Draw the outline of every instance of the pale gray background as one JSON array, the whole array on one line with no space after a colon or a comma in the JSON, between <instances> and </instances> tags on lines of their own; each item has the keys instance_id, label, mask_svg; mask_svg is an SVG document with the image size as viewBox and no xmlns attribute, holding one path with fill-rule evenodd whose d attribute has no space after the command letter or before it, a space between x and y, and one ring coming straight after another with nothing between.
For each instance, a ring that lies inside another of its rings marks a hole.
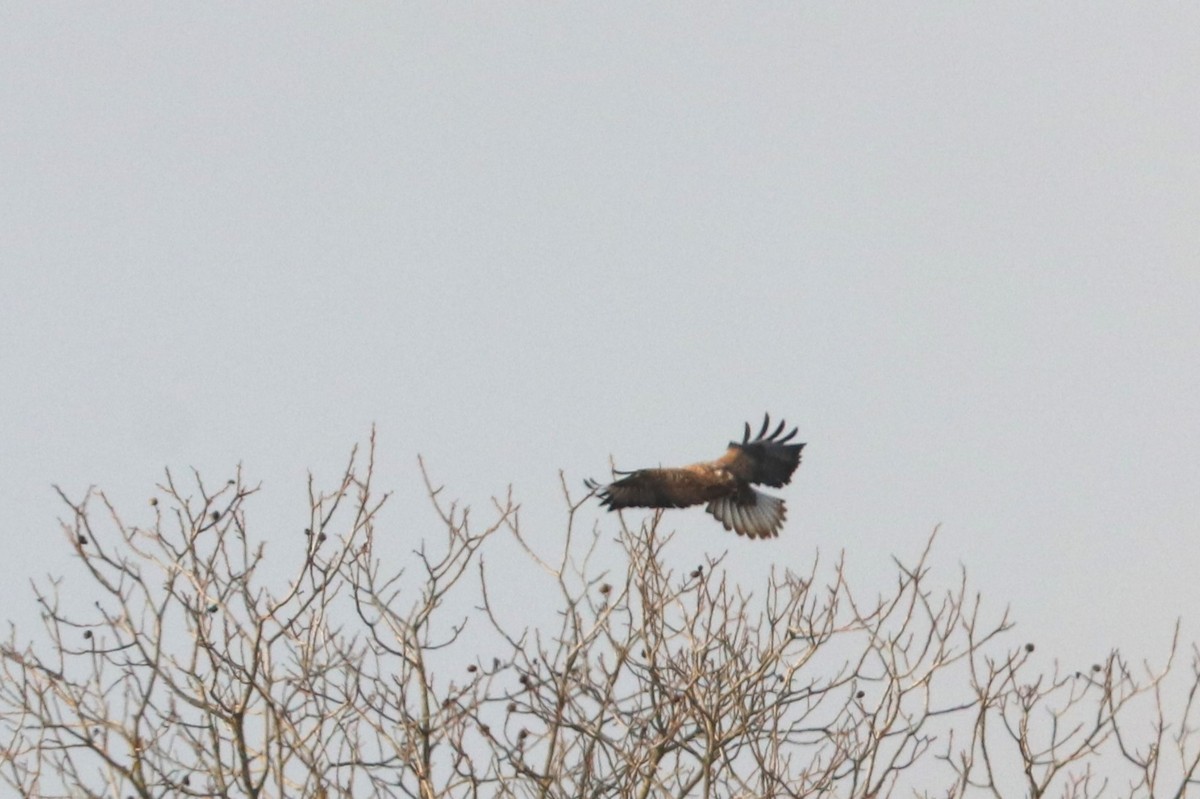
<instances>
[{"instance_id":1,"label":"pale gray background","mask_svg":"<svg viewBox=\"0 0 1200 799\"><path fill-rule=\"evenodd\" d=\"M670 5L622 4L28 4L0 7L0 408L0 495L6 616L33 618L27 579L48 572L75 574L50 483L78 496L91 483L106 487L133 523L150 519L146 502L165 465L223 481L240 460L266 491L251 507L253 528L277 551L300 545L306 468L331 483L351 445L379 425L381 485L397 492L384 526L401 554L434 528L415 466L420 451L450 492L479 507L513 483L529 537L549 547L563 530L557 469L575 486L614 459L624 468L711 458L765 409L797 423L810 448L787 496L792 516L778 542L740 542L698 511L677 514L679 567L726 549L738 578L756 586L771 563L799 570L843 550L865 595L891 587L890 554L915 555L936 523L944 524L936 558L948 587L962 562L996 611L1011 603L1020 633L1066 661L1099 659L1113 646L1161 660L1176 616L1195 639L1200 621L1200 6L1115 3Z\"/></svg>"}]
</instances>

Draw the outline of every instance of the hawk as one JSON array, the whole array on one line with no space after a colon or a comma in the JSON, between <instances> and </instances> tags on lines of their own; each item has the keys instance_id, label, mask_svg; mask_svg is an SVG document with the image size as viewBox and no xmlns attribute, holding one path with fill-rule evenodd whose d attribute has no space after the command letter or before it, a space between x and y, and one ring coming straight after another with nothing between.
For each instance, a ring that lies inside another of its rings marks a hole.
<instances>
[{"instance_id":1,"label":"hawk","mask_svg":"<svg viewBox=\"0 0 1200 799\"><path fill-rule=\"evenodd\" d=\"M797 435L798 427L783 435L786 425L783 420L768 436L770 418L768 413L757 436L752 440L750 424L746 423L742 442L731 442L725 452L719 459L678 468L651 468L625 472L614 470L622 478L604 487L593 480L585 480L585 487L598 494L602 505L613 511L628 507L678 508L707 503L706 510L722 523L724 528L753 539L777 537L786 517L786 506L782 499L762 493L751 487L756 484L777 487L786 486L799 463L804 443L788 443Z\"/></svg>"}]
</instances>

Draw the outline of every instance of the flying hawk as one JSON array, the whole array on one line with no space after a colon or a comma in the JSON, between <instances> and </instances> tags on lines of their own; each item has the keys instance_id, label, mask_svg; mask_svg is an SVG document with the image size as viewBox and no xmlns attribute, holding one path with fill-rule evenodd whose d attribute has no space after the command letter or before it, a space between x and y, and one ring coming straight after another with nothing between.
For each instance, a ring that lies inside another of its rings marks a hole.
<instances>
[{"instance_id":1,"label":"flying hawk","mask_svg":"<svg viewBox=\"0 0 1200 799\"><path fill-rule=\"evenodd\" d=\"M787 423L783 421L767 436L770 421L768 413L756 437L751 441L751 428L747 422L742 442L732 442L720 458L679 468L654 468L625 472L613 470L623 478L603 487L593 480L584 481L587 488L598 493L602 505L613 511L628 507L677 508L707 503L706 510L722 523L725 529L753 538L776 537L786 517L786 507L783 500L754 490L753 483L779 488L788 483L799 463L804 443L789 443L799 430L795 428L781 437Z\"/></svg>"}]
</instances>

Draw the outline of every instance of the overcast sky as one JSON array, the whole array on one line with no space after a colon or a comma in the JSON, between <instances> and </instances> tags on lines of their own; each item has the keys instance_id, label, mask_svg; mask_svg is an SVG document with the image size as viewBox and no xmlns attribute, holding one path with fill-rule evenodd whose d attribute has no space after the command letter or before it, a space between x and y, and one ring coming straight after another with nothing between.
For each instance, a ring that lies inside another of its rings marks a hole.
<instances>
[{"instance_id":1,"label":"overcast sky","mask_svg":"<svg viewBox=\"0 0 1200 799\"><path fill-rule=\"evenodd\" d=\"M240 461L265 490L251 507L255 532L276 547L295 546L308 468L331 483L351 446L378 425L381 486L397 492L384 528L403 552L434 526L415 466L419 452L452 494L478 506L513 483L530 537L549 546L563 533L558 470L573 484L607 470L710 459L766 410L797 424L809 448L786 497L791 515L777 542L739 541L698 510L675 514L680 565L729 549L729 564L751 589L772 563L804 572L814 556L845 552L864 595L891 588L891 554L911 558L941 522L937 554L948 587L960 562L995 609L1011 604L1020 632L1065 659L1099 659L1112 647L1161 660L1176 616L1200 636L1200 5L1139 3L859 4L359 4L27 3L0 8L0 502L8 615L32 612L28 578L73 569L51 483L78 497L92 483L107 489L133 522L148 522L152 488L166 466L223 481Z\"/></svg>"}]
</instances>

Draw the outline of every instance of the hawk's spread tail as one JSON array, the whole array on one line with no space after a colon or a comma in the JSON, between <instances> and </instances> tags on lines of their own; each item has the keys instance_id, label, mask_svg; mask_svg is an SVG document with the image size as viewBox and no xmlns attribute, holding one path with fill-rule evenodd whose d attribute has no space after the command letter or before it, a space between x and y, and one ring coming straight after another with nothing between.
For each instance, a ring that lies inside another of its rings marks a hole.
<instances>
[{"instance_id":1,"label":"hawk's spread tail","mask_svg":"<svg viewBox=\"0 0 1200 799\"><path fill-rule=\"evenodd\" d=\"M750 489L713 500L708 503L706 510L723 524L724 528L752 538L776 538L786 518L786 506L784 500Z\"/></svg>"}]
</instances>

